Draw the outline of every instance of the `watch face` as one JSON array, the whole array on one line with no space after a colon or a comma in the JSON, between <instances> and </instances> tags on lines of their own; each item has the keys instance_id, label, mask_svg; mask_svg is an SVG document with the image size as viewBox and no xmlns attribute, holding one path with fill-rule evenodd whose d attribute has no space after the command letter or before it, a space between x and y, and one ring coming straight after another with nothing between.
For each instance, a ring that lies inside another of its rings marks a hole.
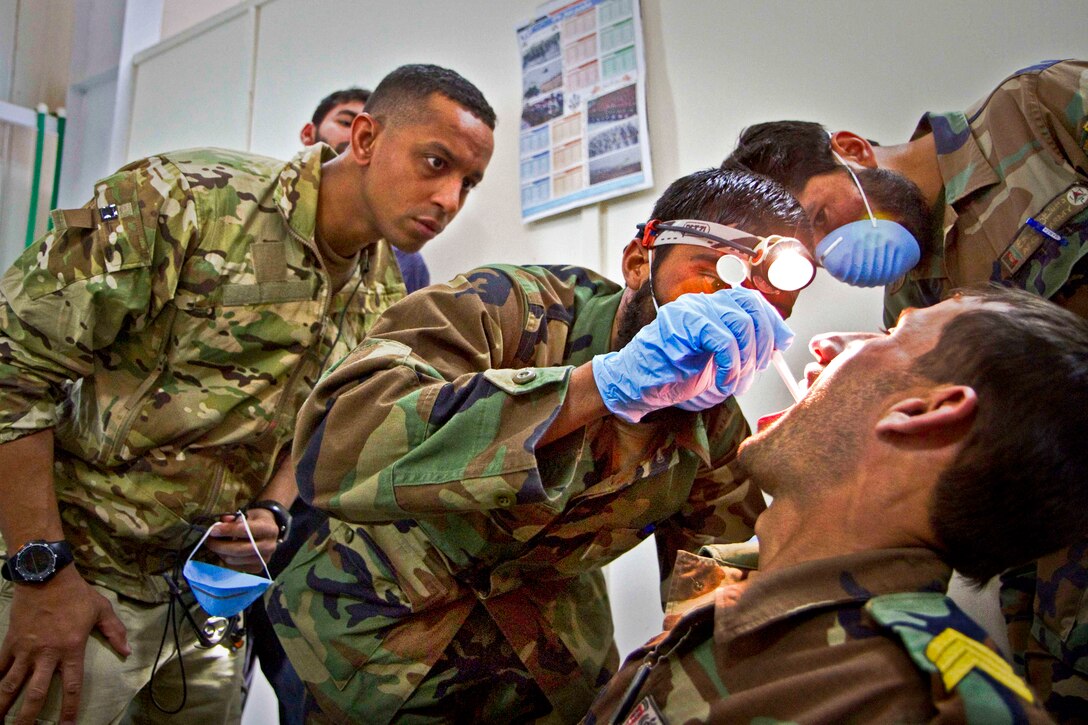
<instances>
[{"instance_id":1,"label":"watch face","mask_svg":"<svg viewBox=\"0 0 1088 725\"><path fill-rule=\"evenodd\" d=\"M29 545L21 551L17 557L14 564L17 571L23 578L33 581L42 579L48 576L55 570L56 556L48 546L41 544Z\"/></svg>"}]
</instances>

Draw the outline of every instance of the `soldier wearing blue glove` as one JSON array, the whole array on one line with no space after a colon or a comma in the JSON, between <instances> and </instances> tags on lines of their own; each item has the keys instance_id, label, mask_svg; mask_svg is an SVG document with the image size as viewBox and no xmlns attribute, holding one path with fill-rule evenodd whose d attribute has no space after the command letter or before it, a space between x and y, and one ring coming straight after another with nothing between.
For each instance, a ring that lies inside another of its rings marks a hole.
<instances>
[{"instance_id":1,"label":"soldier wearing blue glove","mask_svg":"<svg viewBox=\"0 0 1088 725\"><path fill-rule=\"evenodd\" d=\"M456 712L458 720L483 722L576 721L585 713L596 690L618 664L602 567L654 534L663 578L669 578L677 552L710 542L746 541L765 503L761 492L729 469L748 428L733 395L793 337L781 318L788 314L806 274L781 275L776 260L795 270L810 249L790 236L808 240L806 219L797 201L777 184L752 174L714 169L685 176L668 187L641 233L623 251L622 285L575 266L484 266L414 293L382 315L364 342L321 381L301 411L293 453L302 497L331 514L271 587L267 612L307 688L307 723L440 719ZM726 257L735 273L732 289L717 271ZM800 279L790 292L768 285L771 280Z\"/></svg>"}]
</instances>

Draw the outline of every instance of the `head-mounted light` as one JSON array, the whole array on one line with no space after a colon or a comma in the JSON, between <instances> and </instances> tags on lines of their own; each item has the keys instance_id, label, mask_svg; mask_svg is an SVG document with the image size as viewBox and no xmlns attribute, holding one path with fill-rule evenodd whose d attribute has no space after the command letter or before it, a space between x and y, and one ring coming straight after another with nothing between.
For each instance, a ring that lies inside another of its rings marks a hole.
<instances>
[{"instance_id":1,"label":"head-mounted light","mask_svg":"<svg viewBox=\"0 0 1088 725\"><path fill-rule=\"evenodd\" d=\"M652 219L649 223L636 225L642 234L640 242L643 247L648 248L678 244L700 246L720 251L734 251L743 255L725 254L717 261L716 271L723 281L732 286L737 286L749 278L759 287L769 287L769 291L796 291L808 286L814 278L816 268L812 254L798 239L776 235L761 237L726 225L699 220L675 220L662 223Z\"/></svg>"}]
</instances>

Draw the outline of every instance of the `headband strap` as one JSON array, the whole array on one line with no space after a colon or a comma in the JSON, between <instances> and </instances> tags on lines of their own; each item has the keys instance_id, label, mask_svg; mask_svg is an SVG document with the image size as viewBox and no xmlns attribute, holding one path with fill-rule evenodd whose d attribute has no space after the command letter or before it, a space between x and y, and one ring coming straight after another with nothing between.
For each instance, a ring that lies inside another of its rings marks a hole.
<instances>
[{"instance_id":1,"label":"headband strap","mask_svg":"<svg viewBox=\"0 0 1088 725\"><path fill-rule=\"evenodd\" d=\"M636 226L642 233L640 244L646 248L680 244L700 246L720 251L730 249L752 256L757 254L757 247L762 240L761 237L733 227L708 221L684 219L669 221L663 223L656 219Z\"/></svg>"}]
</instances>

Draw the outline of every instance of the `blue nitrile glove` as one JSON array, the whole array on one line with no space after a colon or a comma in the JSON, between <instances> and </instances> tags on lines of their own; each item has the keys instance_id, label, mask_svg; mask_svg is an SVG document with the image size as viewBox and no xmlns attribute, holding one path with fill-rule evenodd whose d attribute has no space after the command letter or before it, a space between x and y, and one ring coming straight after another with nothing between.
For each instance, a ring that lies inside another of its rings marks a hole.
<instances>
[{"instance_id":1,"label":"blue nitrile glove","mask_svg":"<svg viewBox=\"0 0 1088 725\"><path fill-rule=\"evenodd\" d=\"M734 295L734 301L753 317L755 336L753 367L742 371L739 384L731 394L742 394L749 389L754 378L754 373L766 369L770 363L771 353L774 349L785 350L792 344L794 334L784 322L780 314L762 295L748 290L737 290L745 294ZM704 392L678 405L682 410L693 411L705 410L721 403L729 397L730 393L723 393L715 386L711 386ZM707 366L706 371L713 371L717 363L712 357Z\"/></svg>"},{"instance_id":2,"label":"blue nitrile glove","mask_svg":"<svg viewBox=\"0 0 1088 725\"><path fill-rule=\"evenodd\" d=\"M607 408L616 415L630 422L637 422L648 412L682 403L712 390L727 398L759 368L767 366L772 346L789 344L793 334L776 313L772 317L765 315L766 303L757 301L758 293L742 289L728 289L709 294L686 294L660 308L656 319L645 327L620 351L594 356L592 363L594 379ZM713 360L713 374L707 369Z\"/></svg>"},{"instance_id":3,"label":"blue nitrile glove","mask_svg":"<svg viewBox=\"0 0 1088 725\"><path fill-rule=\"evenodd\" d=\"M903 226L890 220L879 219L855 221L835 229L820 241L816 248L816 259L833 277L852 286L865 287L881 286L890 284L914 268L920 258L920 247L914 236Z\"/></svg>"}]
</instances>

